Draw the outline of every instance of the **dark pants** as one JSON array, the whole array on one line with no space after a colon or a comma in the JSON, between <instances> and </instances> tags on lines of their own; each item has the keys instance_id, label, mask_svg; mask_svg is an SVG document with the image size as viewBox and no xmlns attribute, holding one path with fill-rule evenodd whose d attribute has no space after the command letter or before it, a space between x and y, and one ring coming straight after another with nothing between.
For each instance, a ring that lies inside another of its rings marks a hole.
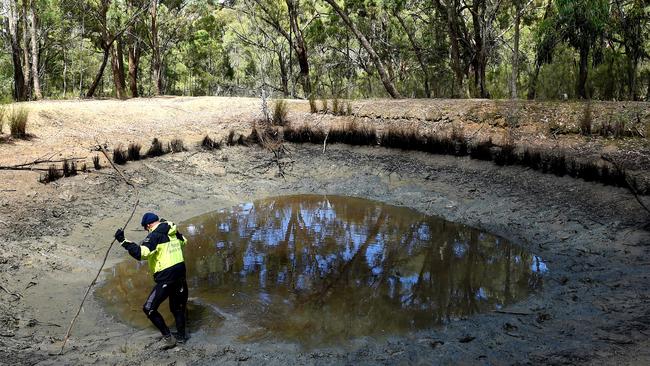
<instances>
[{"instance_id":1,"label":"dark pants","mask_svg":"<svg viewBox=\"0 0 650 366\"><path fill-rule=\"evenodd\" d=\"M161 303L168 297L170 310L175 319L177 331L180 338L185 338L186 308L188 297L187 282L183 279L179 281L171 283L157 283L144 304L143 310L152 323L159 329L163 336L170 336L170 331L161 315L157 310Z\"/></svg>"}]
</instances>

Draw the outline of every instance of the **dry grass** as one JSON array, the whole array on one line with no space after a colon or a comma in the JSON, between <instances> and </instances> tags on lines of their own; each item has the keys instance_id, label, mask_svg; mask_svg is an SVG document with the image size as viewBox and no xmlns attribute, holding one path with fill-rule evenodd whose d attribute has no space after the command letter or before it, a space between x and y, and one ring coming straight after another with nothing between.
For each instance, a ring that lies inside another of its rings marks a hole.
<instances>
[{"instance_id":1,"label":"dry grass","mask_svg":"<svg viewBox=\"0 0 650 366\"><path fill-rule=\"evenodd\" d=\"M136 161L141 159L141 150L142 146L140 144L136 143L131 143L128 145L127 152L127 156L128 160L132 161Z\"/></svg>"},{"instance_id":2,"label":"dry grass","mask_svg":"<svg viewBox=\"0 0 650 366\"><path fill-rule=\"evenodd\" d=\"M287 118L288 114L288 107L287 102L283 99L275 101L273 108L272 123L276 126L285 126L288 122Z\"/></svg>"},{"instance_id":3,"label":"dry grass","mask_svg":"<svg viewBox=\"0 0 650 366\"><path fill-rule=\"evenodd\" d=\"M29 112L28 108L15 106L11 110L8 116L10 132L12 137L17 138L26 138L27 136L26 129Z\"/></svg>"},{"instance_id":4,"label":"dry grass","mask_svg":"<svg viewBox=\"0 0 650 366\"><path fill-rule=\"evenodd\" d=\"M351 122L347 122L341 125L331 128L328 135L328 142L333 143L341 143L360 146L377 145L377 134L375 128L369 125L356 122L355 120Z\"/></svg>"},{"instance_id":5,"label":"dry grass","mask_svg":"<svg viewBox=\"0 0 650 366\"><path fill-rule=\"evenodd\" d=\"M148 150L146 154L147 157L155 157L164 155L166 152L161 141L157 138L153 138L151 145Z\"/></svg>"},{"instance_id":6,"label":"dry grass","mask_svg":"<svg viewBox=\"0 0 650 366\"><path fill-rule=\"evenodd\" d=\"M209 150L221 149L221 144L217 141L214 140L209 137L209 135L205 135L201 142L200 146L204 149Z\"/></svg>"},{"instance_id":7,"label":"dry grass","mask_svg":"<svg viewBox=\"0 0 650 366\"><path fill-rule=\"evenodd\" d=\"M99 155L94 155L92 159L93 165L95 170L99 170L103 168L102 167L100 163L100 159Z\"/></svg>"},{"instance_id":8,"label":"dry grass","mask_svg":"<svg viewBox=\"0 0 650 366\"><path fill-rule=\"evenodd\" d=\"M177 153L181 152L186 151L183 140L179 138L174 138L176 139L172 139L168 145L168 149L167 150L172 152L173 153Z\"/></svg>"},{"instance_id":9,"label":"dry grass","mask_svg":"<svg viewBox=\"0 0 650 366\"><path fill-rule=\"evenodd\" d=\"M113 151L112 158L114 163L119 165L123 165L127 163L128 158L127 151L123 148L121 144L120 143Z\"/></svg>"}]
</instances>

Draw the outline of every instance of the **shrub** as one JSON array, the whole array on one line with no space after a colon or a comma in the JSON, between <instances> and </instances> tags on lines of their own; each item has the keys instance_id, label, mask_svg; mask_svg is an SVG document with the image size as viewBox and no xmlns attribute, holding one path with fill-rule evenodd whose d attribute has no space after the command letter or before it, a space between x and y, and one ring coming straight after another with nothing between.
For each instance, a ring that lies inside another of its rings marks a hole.
<instances>
[{"instance_id":1,"label":"shrub","mask_svg":"<svg viewBox=\"0 0 650 366\"><path fill-rule=\"evenodd\" d=\"M62 173L61 172L54 164L50 165L45 173L39 180L42 183L49 183L57 180L61 178L62 177Z\"/></svg>"},{"instance_id":2,"label":"shrub","mask_svg":"<svg viewBox=\"0 0 650 366\"><path fill-rule=\"evenodd\" d=\"M96 170L100 170L102 168L100 163L100 159L98 155L94 155L92 159L94 168Z\"/></svg>"},{"instance_id":3,"label":"shrub","mask_svg":"<svg viewBox=\"0 0 650 366\"><path fill-rule=\"evenodd\" d=\"M113 151L113 161L115 164L122 165L126 164L127 160L127 153L123 148L121 144L120 143Z\"/></svg>"},{"instance_id":4,"label":"shrub","mask_svg":"<svg viewBox=\"0 0 650 366\"><path fill-rule=\"evenodd\" d=\"M161 156L165 154L165 150L162 143L158 138L154 138L152 141L151 145L146 154L149 157L154 157Z\"/></svg>"},{"instance_id":5,"label":"shrub","mask_svg":"<svg viewBox=\"0 0 650 366\"><path fill-rule=\"evenodd\" d=\"M201 147L207 150L220 149L221 149L221 145L219 142L212 140L207 134L203 139L201 143Z\"/></svg>"},{"instance_id":6,"label":"shrub","mask_svg":"<svg viewBox=\"0 0 650 366\"><path fill-rule=\"evenodd\" d=\"M168 145L168 151L171 151L172 153L176 153L185 151L183 140L178 138L176 138L171 140L171 141Z\"/></svg>"},{"instance_id":7,"label":"shrub","mask_svg":"<svg viewBox=\"0 0 650 366\"><path fill-rule=\"evenodd\" d=\"M287 124L288 108L287 102L283 99L279 99L274 103L272 121L273 125L280 126L284 126Z\"/></svg>"},{"instance_id":8,"label":"shrub","mask_svg":"<svg viewBox=\"0 0 650 366\"><path fill-rule=\"evenodd\" d=\"M354 114L353 113L352 106L350 102L347 102L346 109L346 115L350 116Z\"/></svg>"},{"instance_id":9,"label":"shrub","mask_svg":"<svg viewBox=\"0 0 650 366\"><path fill-rule=\"evenodd\" d=\"M76 176L78 171L76 162L75 161L71 161L70 163L70 167L69 176Z\"/></svg>"},{"instance_id":10,"label":"shrub","mask_svg":"<svg viewBox=\"0 0 650 366\"><path fill-rule=\"evenodd\" d=\"M137 143L130 143L127 149L127 156L128 160L135 161L136 161L141 159L141 145Z\"/></svg>"},{"instance_id":11,"label":"shrub","mask_svg":"<svg viewBox=\"0 0 650 366\"><path fill-rule=\"evenodd\" d=\"M9 121L10 132L13 137L18 138L23 138L27 137L26 130L27 121L29 113L28 109L24 107L13 107L8 117Z\"/></svg>"}]
</instances>

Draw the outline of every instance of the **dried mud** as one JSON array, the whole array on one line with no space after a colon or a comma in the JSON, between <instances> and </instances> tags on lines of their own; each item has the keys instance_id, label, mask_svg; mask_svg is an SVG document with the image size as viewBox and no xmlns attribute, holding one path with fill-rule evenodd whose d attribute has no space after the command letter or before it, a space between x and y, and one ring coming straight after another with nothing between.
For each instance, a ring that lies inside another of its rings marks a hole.
<instances>
[{"instance_id":1,"label":"dried mud","mask_svg":"<svg viewBox=\"0 0 650 366\"><path fill-rule=\"evenodd\" d=\"M63 355L57 355L64 333L117 228L123 224L135 200L135 193L108 169L67 178L46 186L4 192L0 199L2 248L0 261L0 363L52 365L77 364L302 364L477 364L594 364L641 365L650 363L650 252L650 234L647 229L650 218L628 191L565 177L560 178L519 167L502 167L470 159L367 147L328 146L325 153L316 145L290 145L285 178L279 176L271 154L258 147L230 147L212 152L196 150L126 164L123 171L139 187L141 204L135 216L151 209L178 222L198 214L273 195L305 193L350 195L401 205L495 233L523 246L544 259L549 268L542 290L499 313L495 312L455 320L443 327L384 339L360 338L343 347L327 347L305 350L296 345L274 339L246 342L237 338L243 327L227 317L217 334L194 332L188 344L165 352L153 348L158 336L153 328L134 329L109 316L92 295L86 303ZM110 251L108 268L127 257L118 245ZM136 222L127 228L127 235L136 239L139 235ZM2 179L21 179L23 173L7 173Z\"/></svg>"}]
</instances>

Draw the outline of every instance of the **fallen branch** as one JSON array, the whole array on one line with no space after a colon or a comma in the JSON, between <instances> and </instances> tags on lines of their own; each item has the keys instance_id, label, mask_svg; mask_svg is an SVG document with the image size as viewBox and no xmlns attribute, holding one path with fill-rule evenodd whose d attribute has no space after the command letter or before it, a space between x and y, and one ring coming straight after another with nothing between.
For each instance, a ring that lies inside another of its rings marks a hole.
<instances>
[{"instance_id":1,"label":"fallen branch","mask_svg":"<svg viewBox=\"0 0 650 366\"><path fill-rule=\"evenodd\" d=\"M22 295L15 293L11 292L1 285L0 284L0 289L7 293L8 294L12 296L16 297L16 300L20 299L22 296Z\"/></svg>"},{"instance_id":2,"label":"fallen branch","mask_svg":"<svg viewBox=\"0 0 650 366\"><path fill-rule=\"evenodd\" d=\"M102 271L112 247L116 240L117 239L113 239L110 244L106 252L101 265L96 275L88 287L84 295L76 313L69 325L60 350L58 355L61 355L68 340L72 329L76 321L89 294L91 289L95 284ZM123 227L125 229L133 217L138 206L139 202L139 192L135 186L131 183L115 165L102 145L98 144L99 148L111 165L118 173L121 176L125 183L136 190L136 200L131 212Z\"/></svg>"},{"instance_id":3,"label":"fallen branch","mask_svg":"<svg viewBox=\"0 0 650 366\"><path fill-rule=\"evenodd\" d=\"M493 312L502 314L517 315L533 315L532 313L522 312L512 311L498 310L494 310Z\"/></svg>"},{"instance_id":4,"label":"fallen branch","mask_svg":"<svg viewBox=\"0 0 650 366\"><path fill-rule=\"evenodd\" d=\"M322 153L325 153L326 149L327 141L329 134L329 129L325 136L323 143L323 148Z\"/></svg>"}]
</instances>

